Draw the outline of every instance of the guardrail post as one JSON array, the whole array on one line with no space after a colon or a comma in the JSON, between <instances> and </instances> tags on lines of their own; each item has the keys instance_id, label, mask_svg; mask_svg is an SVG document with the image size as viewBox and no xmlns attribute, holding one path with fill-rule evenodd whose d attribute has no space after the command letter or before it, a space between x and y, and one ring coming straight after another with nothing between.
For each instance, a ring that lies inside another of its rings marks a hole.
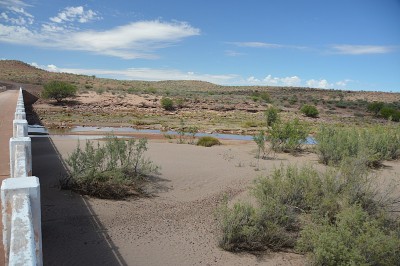
<instances>
[{"instance_id":1,"label":"guardrail post","mask_svg":"<svg viewBox=\"0 0 400 266\"><path fill-rule=\"evenodd\" d=\"M2 219L3 225L3 240L5 255L5 261L8 266L10 262L10 255L13 255L17 253L21 256L29 256L29 240L32 236L26 233L21 234L20 236L28 239L16 239L12 240L12 230L20 230L20 232L27 232L24 223L18 223L18 214L13 222L13 211L23 210L23 206L16 206L14 200L21 200L20 195L28 195L31 208L31 213L32 217L31 221L33 226L35 249L35 257L30 260L33 266L35 261L37 265L43 265L42 256L41 218L40 199L40 189L39 178L32 176L27 177L17 178L10 178L3 180L1 188ZM12 261L18 260L18 257L13 257ZM15 228L11 228L12 222ZM26 266L26 262L21 264ZM10 248L14 249L12 252ZM9 245L13 244L12 247ZM15 250L17 248L20 250Z\"/></svg>"},{"instance_id":2,"label":"guardrail post","mask_svg":"<svg viewBox=\"0 0 400 266\"><path fill-rule=\"evenodd\" d=\"M16 111L15 114L15 120L26 120L26 113L22 111Z\"/></svg>"},{"instance_id":3,"label":"guardrail post","mask_svg":"<svg viewBox=\"0 0 400 266\"><path fill-rule=\"evenodd\" d=\"M26 172L26 176L30 176L32 173L32 160L31 143L31 139L28 137L22 137L18 138L11 138L9 143L10 147L9 149L10 151L10 177L21 177L20 173L17 173L16 168L16 166L20 165L21 163L24 165L22 165ZM25 161L21 161L22 156L26 159Z\"/></svg>"},{"instance_id":4,"label":"guardrail post","mask_svg":"<svg viewBox=\"0 0 400 266\"><path fill-rule=\"evenodd\" d=\"M23 119L14 119L13 122L13 136L14 138L19 137L27 137L28 135L28 124L27 120Z\"/></svg>"}]
</instances>

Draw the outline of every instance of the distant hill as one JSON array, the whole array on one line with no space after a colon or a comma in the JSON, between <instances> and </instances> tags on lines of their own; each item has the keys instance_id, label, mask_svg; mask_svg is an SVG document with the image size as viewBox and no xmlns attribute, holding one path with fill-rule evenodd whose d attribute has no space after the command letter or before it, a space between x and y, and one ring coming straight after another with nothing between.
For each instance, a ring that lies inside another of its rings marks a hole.
<instances>
[{"instance_id":1,"label":"distant hill","mask_svg":"<svg viewBox=\"0 0 400 266\"><path fill-rule=\"evenodd\" d=\"M162 94L174 93L183 92L190 92L214 94L226 94L249 95L263 91L267 92L274 98L284 101L294 95L298 96L300 101L304 98L304 102L312 100L314 101L345 98L349 100L378 101L389 102L400 101L400 93L368 92L346 91L310 88L292 87L256 86L223 86L204 81L188 80L143 81L133 80L120 80L101 78L93 76L65 73L51 72L41 69L20 61L14 60L0 60L0 84L10 82L14 84L25 84L27 88L35 90L39 93L43 85L52 80L62 80L76 85L81 91L88 90L92 90L100 92L117 90L115 91L145 92L147 91L153 93L157 91Z\"/></svg>"},{"instance_id":2,"label":"distant hill","mask_svg":"<svg viewBox=\"0 0 400 266\"><path fill-rule=\"evenodd\" d=\"M202 81L180 80L154 81L137 81L117 80L102 78L97 78L94 76L81 75L66 73L50 72L30 65L21 61L13 60L0 60L0 81L10 81L20 83L38 85L43 85L52 80L62 80L77 84L78 86L82 84L84 88L87 83L102 83L112 87L120 87L122 83L123 87L127 85L139 88L146 88L151 87L159 89L167 88L176 88L181 89L188 88L196 90L201 89L214 89L219 86L211 83ZM100 81L102 82L93 82L94 80Z\"/></svg>"}]
</instances>

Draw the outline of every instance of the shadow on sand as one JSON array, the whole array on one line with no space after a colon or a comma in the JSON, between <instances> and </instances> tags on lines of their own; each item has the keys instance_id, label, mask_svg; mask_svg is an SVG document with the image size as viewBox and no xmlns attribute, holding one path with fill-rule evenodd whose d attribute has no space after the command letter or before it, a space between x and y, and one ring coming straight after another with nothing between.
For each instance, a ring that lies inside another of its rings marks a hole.
<instances>
[{"instance_id":1,"label":"shadow on sand","mask_svg":"<svg viewBox=\"0 0 400 266\"><path fill-rule=\"evenodd\" d=\"M33 175L39 177L41 188L42 221L43 257L44 265L127 265L110 239L102 225L85 199L76 193L59 189L59 179L67 174L66 168L57 149L49 137L42 137L38 138L32 137ZM40 120L36 115L30 108L26 108L29 119L37 124ZM24 94L24 98L30 95Z\"/></svg>"}]
</instances>

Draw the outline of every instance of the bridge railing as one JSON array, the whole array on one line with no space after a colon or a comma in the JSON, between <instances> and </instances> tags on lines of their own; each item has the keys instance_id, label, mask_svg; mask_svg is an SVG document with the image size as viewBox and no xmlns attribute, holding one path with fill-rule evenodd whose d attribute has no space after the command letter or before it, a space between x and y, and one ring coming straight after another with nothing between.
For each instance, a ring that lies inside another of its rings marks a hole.
<instances>
[{"instance_id":1,"label":"bridge railing","mask_svg":"<svg viewBox=\"0 0 400 266\"><path fill-rule=\"evenodd\" d=\"M40 195L40 188L39 179L32 175L32 161L31 140L28 136L28 125L24 105L22 90L20 88L13 125L13 136L10 140L10 178L3 180L1 187L2 221L3 225L3 240L6 265L43 265L42 254L41 218Z\"/></svg>"}]
</instances>

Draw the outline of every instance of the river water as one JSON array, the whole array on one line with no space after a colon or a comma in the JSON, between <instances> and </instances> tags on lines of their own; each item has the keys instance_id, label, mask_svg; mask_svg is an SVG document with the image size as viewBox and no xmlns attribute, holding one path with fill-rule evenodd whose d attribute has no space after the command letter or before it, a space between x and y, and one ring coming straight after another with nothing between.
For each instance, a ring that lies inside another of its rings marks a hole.
<instances>
[{"instance_id":1,"label":"river water","mask_svg":"<svg viewBox=\"0 0 400 266\"><path fill-rule=\"evenodd\" d=\"M62 130L61 135L59 130L49 131L42 126L34 125L32 126L28 126L28 131L31 136L49 135L47 134L56 135L69 136L74 139L74 134L67 134L70 133L80 133L87 132L109 134L116 133L132 133L155 134L163 134L175 136L179 133L175 131L164 131L152 129L137 129L129 127L101 127L81 126L77 126L70 129ZM211 136L220 139L231 140L235 140L252 141L254 136L248 135L227 134L213 133L196 133L195 137ZM316 140L312 137L308 137L304 144L316 144ZM102 138L102 136L86 136L87 138L91 137ZM81 139L82 135L79 136Z\"/></svg>"}]
</instances>

